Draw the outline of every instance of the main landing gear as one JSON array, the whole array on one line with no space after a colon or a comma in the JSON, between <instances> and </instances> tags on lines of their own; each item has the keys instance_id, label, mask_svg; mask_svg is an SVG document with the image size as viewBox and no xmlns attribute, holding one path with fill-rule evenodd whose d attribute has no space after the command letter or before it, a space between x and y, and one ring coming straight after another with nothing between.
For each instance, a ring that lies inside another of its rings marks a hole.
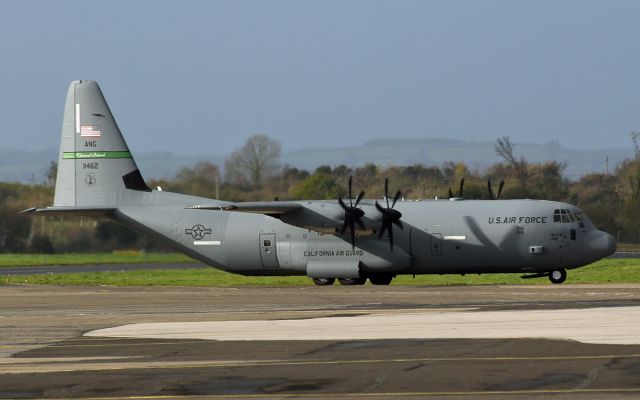
<instances>
[{"instance_id":1,"label":"main landing gear","mask_svg":"<svg viewBox=\"0 0 640 400\"><path fill-rule=\"evenodd\" d=\"M389 285L395 276L395 275L383 273L379 273L375 274L372 274L365 277L353 278L338 278L337 279L340 284L349 286L356 285L364 285L368 279L373 285ZM335 284L336 278L316 278L312 278L315 285L322 286L329 286Z\"/></svg>"},{"instance_id":2,"label":"main landing gear","mask_svg":"<svg viewBox=\"0 0 640 400\"><path fill-rule=\"evenodd\" d=\"M563 283L566 279L567 275L567 273L565 269L560 269L549 272L548 277L550 281L554 284L559 284Z\"/></svg>"},{"instance_id":3,"label":"main landing gear","mask_svg":"<svg viewBox=\"0 0 640 400\"><path fill-rule=\"evenodd\" d=\"M339 283L342 285L348 285L346 286L353 285L363 285L365 284L367 279L363 277L359 277L361 278L338 278Z\"/></svg>"},{"instance_id":4,"label":"main landing gear","mask_svg":"<svg viewBox=\"0 0 640 400\"><path fill-rule=\"evenodd\" d=\"M312 279L315 285L322 286L328 286L333 285L336 279L334 278L314 278Z\"/></svg>"}]
</instances>

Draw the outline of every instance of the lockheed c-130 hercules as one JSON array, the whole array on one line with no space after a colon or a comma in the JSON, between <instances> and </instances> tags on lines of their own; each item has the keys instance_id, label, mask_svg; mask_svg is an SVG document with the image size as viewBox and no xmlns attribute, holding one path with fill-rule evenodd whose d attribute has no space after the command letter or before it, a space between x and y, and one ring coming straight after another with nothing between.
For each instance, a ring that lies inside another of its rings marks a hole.
<instances>
[{"instance_id":1,"label":"lockheed c-130 hercules","mask_svg":"<svg viewBox=\"0 0 640 400\"><path fill-rule=\"evenodd\" d=\"M330 285L337 279L343 284L389 284L396 275L444 274L519 273L526 277L547 277L555 284L566 280L566 270L581 267L612 254L616 247L616 240L607 233L598 230L576 206L560 202L540 200L464 200L460 198L403 202L400 191L390 198L386 181L384 199L377 201L364 199L364 191L353 198L351 178L348 185L349 199L305 201L230 202L155 190L147 186L96 82L83 80L72 82L67 93L63 122L54 203L52 207L28 209L24 212L35 215L77 215L110 218L132 229L177 249L210 266L241 275L306 275L319 285Z\"/></svg>"}]
</instances>

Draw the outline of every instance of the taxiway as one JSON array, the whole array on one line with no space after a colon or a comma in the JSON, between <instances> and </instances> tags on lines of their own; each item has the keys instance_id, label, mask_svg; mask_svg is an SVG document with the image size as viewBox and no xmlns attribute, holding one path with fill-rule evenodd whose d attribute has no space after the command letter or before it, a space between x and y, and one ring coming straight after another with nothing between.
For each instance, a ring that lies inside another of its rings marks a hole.
<instances>
[{"instance_id":1,"label":"taxiway","mask_svg":"<svg viewBox=\"0 0 640 400\"><path fill-rule=\"evenodd\" d=\"M575 285L419 287L270 287L144 288L19 286L0 286L0 398L270 398L422 398L427 397L524 399L546 397L580 399L610 398L631 399L640 397L640 339L639 335L640 285ZM563 334L570 331L581 333L586 337ZM548 326L532 333L532 327Z\"/></svg>"}]
</instances>

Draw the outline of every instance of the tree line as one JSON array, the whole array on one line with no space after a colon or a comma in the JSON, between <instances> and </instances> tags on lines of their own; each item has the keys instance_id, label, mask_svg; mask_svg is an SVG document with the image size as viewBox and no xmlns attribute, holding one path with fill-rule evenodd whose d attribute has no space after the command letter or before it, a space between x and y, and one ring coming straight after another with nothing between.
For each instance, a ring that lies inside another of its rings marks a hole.
<instances>
[{"instance_id":1,"label":"tree line","mask_svg":"<svg viewBox=\"0 0 640 400\"><path fill-rule=\"evenodd\" d=\"M281 148L278 142L264 135L252 136L224 162L224 175L218 166L206 161L179 170L173 178L148 180L149 186L191 195L237 201L316 199L335 199L339 196L345 196L348 177L353 175L354 191L365 190L367 198L381 198L384 193L384 180L389 179L392 192L400 188L405 199L419 200L460 196L466 199L489 199L496 195L500 180L505 182L500 195L500 199L542 199L568 202L581 208L597 227L611 233L622 242L640 243L640 133L632 132L631 139L636 155L619 164L612 173L591 173L572 181L564 175L566 164L556 161L533 163L518 155L517 147L508 136L497 138L494 151L502 160L485 169L474 168L463 161L452 161L437 165L382 166L370 163L357 167L342 165L334 166L324 165L310 171L280 164ZM161 246L111 221L74 217L28 217L17 212L33 206L44 206L52 203L56 164L52 162L41 182L32 184L0 183L0 252L84 252L134 248L152 250L164 250ZM459 194L460 182L464 179L463 193ZM490 193L489 180L494 188Z\"/></svg>"}]
</instances>

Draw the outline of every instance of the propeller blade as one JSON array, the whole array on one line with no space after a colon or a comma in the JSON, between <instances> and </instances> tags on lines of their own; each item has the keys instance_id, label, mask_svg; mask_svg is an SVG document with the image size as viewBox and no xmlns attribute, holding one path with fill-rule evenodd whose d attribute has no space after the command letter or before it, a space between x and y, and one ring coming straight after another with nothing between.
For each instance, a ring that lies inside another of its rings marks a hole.
<instances>
[{"instance_id":1,"label":"propeller blade","mask_svg":"<svg viewBox=\"0 0 640 400\"><path fill-rule=\"evenodd\" d=\"M376 209L382 214L386 211L382 206L381 207L377 201L376 200L375 205Z\"/></svg>"},{"instance_id":2,"label":"propeller blade","mask_svg":"<svg viewBox=\"0 0 640 400\"><path fill-rule=\"evenodd\" d=\"M398 220L394 220L393 223L394 224L400 228L402 230L404 229L402 221Z\"/></svg>"},{"instance_id":3,"label":"propeller blade","mask_svg":"<svg viewBox=\"0 0 640 400\"><path fill-rule=\"evenodd\" d=\"M401 192L402 191L398 190L395 195L393 200L391 208L394 208L396 203L401 196Z\"/></svg>"},{"instance_id":4,"label":"propeller blade","mask_svg":"<svg viewBox=\"0 0 640 400\"><path fill-rule=\"evenodd\" d=\"M463 196L464 181L465 181L463 177L460 182L459 193L458 192L458 197L462 198Z\"/></svg>"},{"instance_id":5,"label":"propeller blade","mask_svg":"<svg viewBox=\"0 0 640 400\"><path fill-rule=\"evenodd\" d=\"M355 228L354 224L353 219L350 219L349 221L350 235L351 233L352 250L356 249L355 248L355 236L356 238L355 232Z\"/></svg>"},{"instance_id":6,"label":"propeller blade","mask_svg":"<svg viewBox=\"0 0 640 400\"><path fill-rule=\"evenodd\" d=\"M488 184L488 189L490 200L492 200L494 199L492 187L491 183L491 179L489 178L487 182Z\"/></svg>"},{"instance_id":7,"label":"propeller blade","mask_svg":"<svg viewBox=\"0 0 640 400\"><path fill-rule=\"evenodd\" d=\"M357 206L362 199L364 197L365 193L364 191L361 191L358 195L356 199L356 201L353 207L357 207Z\"/></svg>"},{"instance_id":8,"label":"propeller blade","mask_svg":"<svg viewBox=\"0 0 640 400\"><path fill-rule=\"evenodd\" d=\"M352 200L352 176L349 176L348 185L348 193L350 202L350 206L353 207Z\"/></svg>"},{"instance_id":9,"label":"propeller blade","mask_svg":"<svg viewBox=\"0 0 640 400\"><path fill-rule=\"evenodd\" d=\"M389 208L388 191L388 184L389 180L387 177L385 180L385 191L384 189L385 198L387 206L387 208Z\"/></svg>"},{"instance_id":10,"label":"propeller blade","mask_svg":"<svg viewBox=\"0 0 640 400\"><path fill-rule=\"evenodd\" d=\"M499 199L501 195L504 185L504 180L501 180L500 182L498 191L496 199Z\"/></svg>"},{"instance_id":11,"label":"propeller blade","mask_svg":"<svg viewBox=\"0 0 640 400\"><path fill-rule=\"evenodd\" d=\"M342 199L340 195L338 198L338 201L342 208L346 211L347 207L343 200Z\"/></svg>"},{"instance_id":12,"label":"propeller blade","mask_svg":"<svg viewBox=\"0 0 640 400\"><path fill-rule=\"evenodd\" d=\"M346 229L348 225L348 219L345 219L345 220L340 231L340 234L343 235L346 230Z\"/></svg>"},{"instance_id":13,"label":"propeller blade","mask_svg":"<svg viewBox=\"0 0 640 400\"><path fill-rule=\"evenodd\" d=\"M389 226L389 234L390 250L393 251L393 230L391 226Z\"/></svg>"},{"instance_id":14,"label":"propeller blade","mask_svg":"<svg viewBox=\"0 0 640 400\"><path fill-rule=\"evenodd\" d=\"M378 238L381 239L384 234L384 233L388 227L388 223L383 223L380 231L378 235Z\"/></svg>"},{"instance_id":15,"label":"propeller blade","mask_svg":"<svg viewBox=\"0 0 640 400\"><path fill-rule=\"evenodd\" d=\"M450 186L448 190L449 198L453 198L454 197Z\"/></svg>"}]
</instances>

